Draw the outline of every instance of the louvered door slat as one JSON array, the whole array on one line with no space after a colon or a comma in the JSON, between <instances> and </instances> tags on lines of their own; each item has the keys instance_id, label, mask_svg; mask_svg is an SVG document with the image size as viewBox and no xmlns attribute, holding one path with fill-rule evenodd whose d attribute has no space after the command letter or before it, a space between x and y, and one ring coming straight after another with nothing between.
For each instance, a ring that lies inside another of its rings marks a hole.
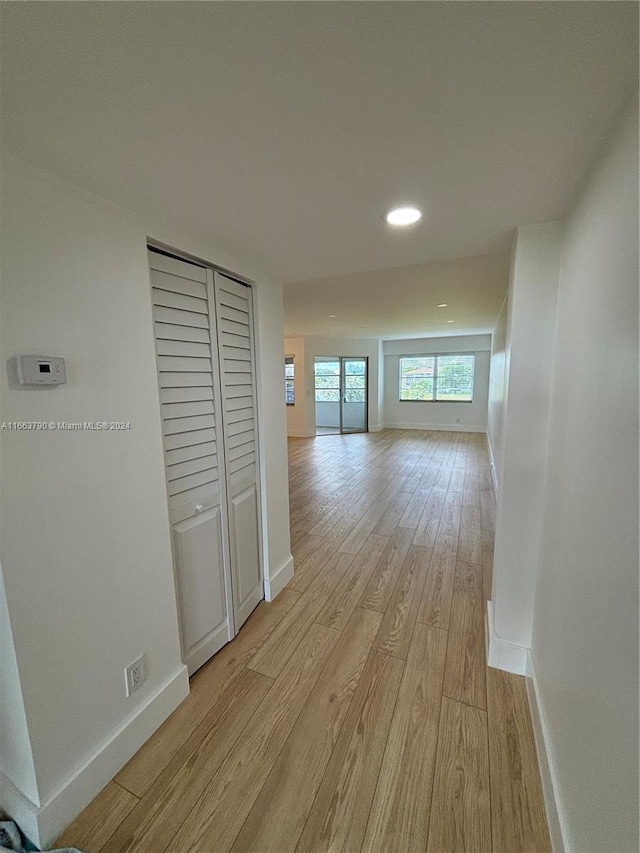
<instances>
[{"instance_id":1,"label":"louvered door slat","mask_svg":"<svg viewBox=\"0 0 640 853\"><path fill-rule=\"evenodd\" d=\"M202 299L189 296L176 292L171 292L163 289L153 288L154 304L160 307L166 307L195 313L208 314L208 305L206 299Z\"/></svg>"},{"instance_id":2,"label":"louvered door slat","mask_svg":"<svg viewBox=\"0 0 640 853\"><path fill-rule=\"evenodd\" d=\"M253 373L246 374L238 373L225 373L223 384L225 388L245 386L253 386Z\"/></svg>"},{"instance_id":3,"label":"louvered door slat","mask_svg":"<svg viewBox=\"0 0 640 853\"><path fill-rule=\"evenodd\" d=\"M207 300L206 286L206 282L198 282L171 274L154 270L152 270L151 277L152 286L158 289L206 300Z\"/></svg>"},{"instance_id":4,"label":"louvered door slat","mask_svg":"<svg viewBox=\"0 0 640 853\"><path fill-rule=\"evenodd\" d=\"M189 432L180 432L175 434L165 435L164 440L165 451L169 451L180 448L190 447L207 442L216 440L216 430L212 428L210 429L202 429Z\"/></svg>"},{"instance_id":5,"label":"louvered door slat","mask_svg":"<svg viewBox=\"0 0 640 853\"><path fill-rule=\"evenodd\" d=\"M175 403L166 403L162 405L162 415L165 420L186 417L192 417L196 415L211 414L213 415L214 409L212 400L207 400L203 401L194 401Z\"/></svg>"},{"instance_id":6,"label":"louvered door slat","mask_svg":"<svg viewBox=\"0 0 640 853\"><path fill-rule=\"evenodd\" d=\"M216 441L206 441L183 447L165 451L165 457L167 468L167 474L170 479L171 466L182 462L199 458L216 453Z\"/></svg>"},{"instance_id":7,"label":"louvered door slat","mask_svg":"<svg viewBox=\"0 0 640 853\"><path fill-rule=\"evenodd\" d=\"M157 340L191 341L209 344L209 333L207 329L186 325L175 324L155 321L155 332Z\"/></svg>"},{"instance_id":8,"label":"louvered door slat","mask_svg":"<svg viewBox=\"0 0 640 853\"><path fill-rule=\"evenodd\" d=\"M226 407L228 412L239 411L237 410L253 409L253 399L252 395L243 395L242 397L236 398L231 398L227 396L226 401Z\"/></svg>"},{"instance_id":9,"label":"louvered door slat","mask_svg":"<svg viewBox=\"0 0 640 853\"><path fill-rule=\"evenodd\" d=\"M182 309L178 309L154 304L153 311L154 320L159 323L164 323L176 325L183 325L205 329L208 337L209 333L209 317L205 314L197 313Z\"/></svg>"},{"instance_id":10,"label":"louvered door slat","mask_svg":"<svg viewBox=\"0 0 640 853\"><path fill-rule=\"evenodd\" d=\"M217 458L215 453L171 465L167 465L167 477L170 483L174 481L195 473L207 470L204 466L208 464L212 468L217 468Z\"/></svg>"},{"instance_id":11,"label":"louvered door slat","mask_svg":"<svg viewBox=\"0 0 640 853\"><path fill-rule=\"evenodd\" d=\"M224 332L246 338L250 338L249 328L246 323L239 323L223 318L219 318L219 329Z\"/></svg>"},{"instance_id":12,"label":"louvered door slat","mask_svg":"<svg viewBox=\"0 0 640 853\"><path fill-rule=\"evenodd\" d=\"M157 359L158 369L162 372L202 372L211 374L212 370L211 358L205 358L181 356L163 356L159 355Z\"/></svg>"},{"instance_id":13,"label":"louvered door slat","mask_svg":"<svg viewBox=\"0 0 640 853\"><path fill-rule=\"evenodd\" d=\"M205 343L180 340L158 339L156 350L158 355L190 357L210 358L211 355L209 343Z\"/></svg>"},{"instance_id":14,"label":"louvered door slat","mask_svg":"<svg viewBox=\"0 0 640 853\"><path fill-rule=\"evenodd\" d=\"M251 345L250 338L238 334L234 334L226 332L223 332L221 336L221 341L224 346L228 346L237 347L249 350L251 349Z\"/></svg>"},{"instance_id":15,"label":"louvered door slat","mask_svg":"<svg viewBox=\"0 0 640 853\"><path fill-rule=\"evenodd\" d=\"M171 403L195 401L209 400L213 400L213 390L211 386L186 386L188 387L170 388L161 388L160 393L160 397L161 403Z\"/></svg>"},{"instance_id":16,"label":"louvered door slat","mask_svg":"<svg viewBox=\"0 0 640 853\"><path fill-rule=\"evenodd\" d=\"M213 415L203 415L197 416L178 418L165 420L163 426L163 432L166 437L177 433L184 433L206 429L215 429L215 421Z\"/></svg>"},{"instance_id":17,"label":"louvered door slat","mask_svg":"<svg viewBox=\"0 0 640 853\"><path fill-rule=\"evenodd\" d=\"M183 372L178 370L176 371L165 371L160 374L159 381L161 388L171 388L201 386L213 386L213 381L212 374L202 372L198 373L192 372Z\"/></svg>"}]
</instances>

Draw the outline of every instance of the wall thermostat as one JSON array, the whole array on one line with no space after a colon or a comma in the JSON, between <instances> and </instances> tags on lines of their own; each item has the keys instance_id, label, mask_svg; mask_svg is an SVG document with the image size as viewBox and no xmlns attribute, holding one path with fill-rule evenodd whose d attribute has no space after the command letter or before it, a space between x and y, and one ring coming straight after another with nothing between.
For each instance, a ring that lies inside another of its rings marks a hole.
<instances>
[{"instance_id":1,"label":"wall thermostat","mask_svg":"<svg viewBox=\"0 0 640 853\"><path fill-rule=\"evenodd\" d=\"M66 375L64 358L40 356L16 356L18 384L23 385L56 385L66 383Z\"/></svg>"}]
</instances>

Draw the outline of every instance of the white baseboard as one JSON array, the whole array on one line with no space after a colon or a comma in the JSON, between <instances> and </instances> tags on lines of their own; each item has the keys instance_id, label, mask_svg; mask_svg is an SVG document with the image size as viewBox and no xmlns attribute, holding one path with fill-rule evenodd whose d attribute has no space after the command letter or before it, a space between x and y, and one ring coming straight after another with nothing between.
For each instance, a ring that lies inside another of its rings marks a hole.
<instances>
[{"instance_id":1,"label":"white baseboard","mask_svg":"<svg viewBox=\"0 0 640 853\"><path fill-rule=\"evenodd\" d=\"M297 438L306 438L315 437L315 431L310 431L305 430L301 431L288 431L288 437Z\"/></svg>"},{"instance_id":2,"label":"white baseboard","mask_svg":"<svg viewBox=\"0 0 640 853\"><path fill-rule=\"evenodd\" d=\"M294 565L293 558L291 555L274 574L269 580L265 579L264 584L265 598L268 602L272 601L293 578L294 574Z\"/></svg>"},{"instance_id":3,"label":"white baseboard","mask_svg":"<svg viewBox=\"0 0 640 853\"><path fill-rule=\"evenodd\" d=\"M368 429L368 431L373 433L381 431L385 428L384 425L380 424L375 424L377 425L370 425Z\"/></svg>"},{"instance_id":4,"label":"white baseboard","mask_svg":"<svg viewBox=\"0 0 640 853\"><path fill-rule=\"evenodd\" d=\"M148 699L145 704L119 726L115 733L68 779L59 788L40 808L26 797L11 783L2 777L2 806L16 821L30 840L40 848L47 848L94 798L189 694L189 685L186 665L182 667Z\"/></svg>"},{"instance_id":5,"label":"white baseboard","mask_svg":"<svg viewBox=\"0 0 640 853\"><path fill-rule=\"evenodd\" d=\"M394 429L409 429L437 431L449 431L472 432L485 433L485 427L460 424L445 425L441 424L417 423L408 423L393 422L385 424L385 428Z\"/></svg>"},{"instance_id":6,"label":"white baseboard","mask_svg":"<svg viewBox=\"0 0 640 853\"><path fill-rule=\"evenodd\" d=\"M553 853L568 853L570 846L568 842L568 832L560 805L558 779L550 743L549 733L540 696L537 680L530 651L527 654L526 677L526 683L539 766L547 819Z\"/></svg>"},{"instance_id":7,"label":"white baseboard","mask_svg":"<svg viewBox=\"0 0 640 853\"><path fill-rule=\"evenodd\" d=\"M497 473L493 451L490 439L488 432L485 433L488 452L490 463L490 468L494 489L496 495L497 497L499 491Z\"/></svg>"},{"instance_id":8,"label":"white baseboard","mask_svg":"<svg viewBox=\"0 0 640 853\"><path fill-rule=\"evenodd\" d=\"M486 612L486 645L487 665L494 668L520 675L525 675L528 649L504 640L496 635L494 625L493 607L492 602L488 600Z\"/></svg>"}]
</instances>

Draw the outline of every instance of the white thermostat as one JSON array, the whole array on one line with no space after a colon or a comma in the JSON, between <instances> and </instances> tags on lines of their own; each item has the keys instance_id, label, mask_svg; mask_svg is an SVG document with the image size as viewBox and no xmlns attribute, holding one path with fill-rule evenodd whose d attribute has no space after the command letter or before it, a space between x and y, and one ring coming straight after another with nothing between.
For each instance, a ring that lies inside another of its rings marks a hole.
<instances>
[{"instance_id":1,"label":"white thermostat","mask_svg":"<svg viewBox=\"0 0 640 853\"><path fill-rule=\"evenodd\" d=\"M23 385L34 385L39 386L65 384L66 380L65 362L63 358L40 356L16 356L18 384Z\"/></svg>"}]
</instances>

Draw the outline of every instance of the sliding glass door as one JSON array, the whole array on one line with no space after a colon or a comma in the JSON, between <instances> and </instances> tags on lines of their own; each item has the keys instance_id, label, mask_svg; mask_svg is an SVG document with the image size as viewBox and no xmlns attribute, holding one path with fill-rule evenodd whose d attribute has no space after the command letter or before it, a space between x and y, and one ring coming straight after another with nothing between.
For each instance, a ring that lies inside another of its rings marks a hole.
<instances>
[{"instance_id":1,"label":"sliding glass door","mask_svg":"<svg viewBox=\"0 0 640 853\"><path fill-rule=\"evenodd\" d=\"M317 435L361 432L366 432L368 428L367 413L367 358L360 357L319 356L314 359L314 391Z\"/></svg>"}]
</instances>

